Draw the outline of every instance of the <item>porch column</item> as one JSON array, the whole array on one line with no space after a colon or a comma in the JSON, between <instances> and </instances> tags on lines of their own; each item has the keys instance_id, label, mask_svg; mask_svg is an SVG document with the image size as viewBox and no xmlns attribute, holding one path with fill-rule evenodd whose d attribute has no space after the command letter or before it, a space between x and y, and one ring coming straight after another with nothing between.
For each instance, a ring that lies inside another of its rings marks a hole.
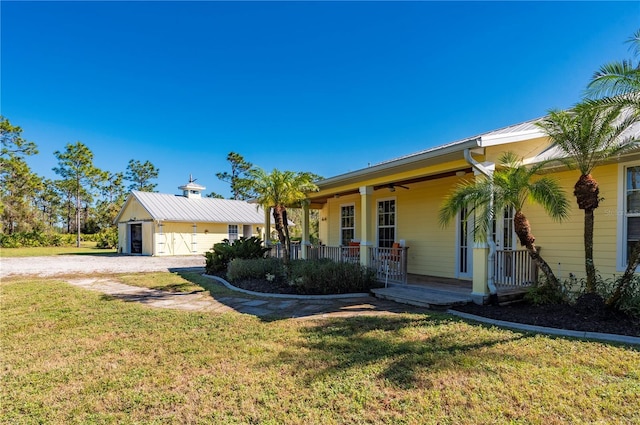
<instances>
[{"instance_id":1,"label":"porch column","mask_svg":"<svg viewBox=\"0 0 640 425\"><path fill-rule=\"evenodd\" d=\"M302 200L302 211L303 209L302 219L303 220L302 227L301 255L301 259L307 259L308 247L311 245L309 235L310 225L309 204L310 204L309 200Z\"/></svg>"},{"instance_id":2,"label":"porch column","mask_svg":"<svg viewBox=\"0 0 640 425\"><path fill-rule=\"evenodd\" d=\"M264 219L265 223L264 230L264 235L263 239L265 244L265 246L270 247L271 245L271 237L270 239L271 231L271 221L270 208L264 208L264 215L265 215Z\"/></svg>"},{"instance_id":3,"label":"porch column","mask_svg":"<svg viewBox=\"0 0 640 425\"><path fill-rule=\"evenodd\" d=\"M359 190L361 197L360 237L360 262L364 267L371 265L370 248L374 246L375 242L375 230L373 224L374 209L373 200L373 186L361 186Z\"/></svg>"},{"instance_id":4,"label":"porch column","mask_svg":"<svg viewBox=\"0 0 640 425\"><path fill-rule=\"evenodd\" d=\"M483 304L489 295L488 281L489 271L488 266L489 252L489 248L488 244L484 242L480 243L476 242L473 249L473 283L471 296L474 303L479 304Z\"/></svg>"}]
</instances>

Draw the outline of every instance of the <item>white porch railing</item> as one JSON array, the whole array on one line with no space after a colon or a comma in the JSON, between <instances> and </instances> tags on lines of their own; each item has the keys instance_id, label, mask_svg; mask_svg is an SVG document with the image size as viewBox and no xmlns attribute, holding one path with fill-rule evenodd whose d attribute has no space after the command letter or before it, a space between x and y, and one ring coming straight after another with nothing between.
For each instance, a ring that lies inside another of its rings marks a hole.
<instances>
[{"instance_id":1,"label":"white porch railing","mask_svg":"<svg viewBox=\"0 0 640 425\"><path fill-rule=\"evenodd\" d=\"M537 267L531 258L527 250L496 250L494 273L495 272L494 280L496 285L500 288L514 288L530 286L536 282L538 275Z\"/></svg>"},{"instance_id":2,"label":"white porch railing","mask_svg":"<svg viewBox=\"0 0 640 425\"><path fill-rule=\"evenodd\" d=\"M407 247L403 248L387 248L369 247L369 256L370 260L367 266L375 272L377 280L387 283L407 283ZM307 259L330 259L336 262L347 262L356 264L360 263L360 246L321 246L306 246ZM273 245L269 254L271 257L282 258L283 254L283 250L281 245ZM291 249L291 259L301 259L301 246L298 244L292 244Z\"/></svg>"},{"instance_id":3,"label":"white porch railing","mask_svg":"<svg viewBox=\"0 0 640 425\"><path fill-rule=\"evenodd\" d=\"M370 247L370 262L369 267L376 272L376 280L387 283L396 283L407 284L407 274L408 254L407 256L408 247L396 247L390 248Z\"/></svg>"},{"instance_id":4,"label":"white porch railing","mask_svg":"<svg viewBox=\"0 0 640 425\"><path fill-rule=\"evenodd\" d=\"M282 258L284 254L284 250L282 244L271 245L271 249L269 252L270 257L278 258ZM290 255L291 259L302 259L301 252L301 248L300 244L290 244Z\"/></svg>"}]
</instances>

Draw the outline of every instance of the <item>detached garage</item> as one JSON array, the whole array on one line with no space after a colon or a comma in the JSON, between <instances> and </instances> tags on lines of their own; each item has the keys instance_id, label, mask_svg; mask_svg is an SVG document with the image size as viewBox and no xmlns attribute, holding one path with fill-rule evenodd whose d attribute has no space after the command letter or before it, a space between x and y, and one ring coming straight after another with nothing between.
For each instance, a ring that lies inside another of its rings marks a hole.
<instances>
[{"instance_id":1,"label":"detached garage","mask_svg":"<svg viewBox=\"0 0 640 425\"><path fill-rule=\"evenodd\" d=\"M184 195L177 195L132 191L115 220L118 227L118 251L122 253L157 256L188 255L202 255L224 239L234 240L240 237L259 236L263 238L265 215L262 208L244 201L207 198L201 198L201 192L206 188L191 181L186 185L180 187Z\"/></svg>"}]
</instances>

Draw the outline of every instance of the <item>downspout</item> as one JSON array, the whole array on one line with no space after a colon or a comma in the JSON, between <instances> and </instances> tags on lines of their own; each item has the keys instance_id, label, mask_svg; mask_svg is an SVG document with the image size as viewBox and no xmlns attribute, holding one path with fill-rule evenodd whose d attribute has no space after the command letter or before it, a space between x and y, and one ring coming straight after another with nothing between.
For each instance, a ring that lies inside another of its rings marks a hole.
<instances>
[{"instance_id":1,"label":"downspout","mask_svg":"<svg viewBox=\"0 0 640 425\"><path fill-rule=\"evenodd\" d=\"M489 246L488 265L488 274L487 285L491 295L497 295L497 289L494 282L495 268L496 244L492 237L489 237L491 232L488 232L487 242ZM493 177L493 170L478 162L472 157L470 148L466 148L464 151L464 158L473 168L485 176L492 182ZM489 205L489 209L493 209L493 193ZM493 223L489 223L488 229L492 228Z\"/></svg>"}]
</instances>

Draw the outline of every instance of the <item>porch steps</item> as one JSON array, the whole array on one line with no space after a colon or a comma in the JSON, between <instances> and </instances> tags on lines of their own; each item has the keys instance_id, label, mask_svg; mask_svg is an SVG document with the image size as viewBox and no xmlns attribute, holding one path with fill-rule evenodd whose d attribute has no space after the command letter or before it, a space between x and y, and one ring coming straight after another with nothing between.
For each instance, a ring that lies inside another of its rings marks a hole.
<instances>
[{"instance_id":1,"label":"porch steps","mask_svg":"<svg viewBox=\"0 0 640 425\"><path fill-rule=\"evenodd\" d=\"M380 288L372 289L371 291L375 297L394 301L400 303L428 308L436 310L445 310L455 305L463 305L472 301L470 295L466 294L461 294L450 291L404 285L396 285L385 288Z\"/></svg>"}]
</instances>

